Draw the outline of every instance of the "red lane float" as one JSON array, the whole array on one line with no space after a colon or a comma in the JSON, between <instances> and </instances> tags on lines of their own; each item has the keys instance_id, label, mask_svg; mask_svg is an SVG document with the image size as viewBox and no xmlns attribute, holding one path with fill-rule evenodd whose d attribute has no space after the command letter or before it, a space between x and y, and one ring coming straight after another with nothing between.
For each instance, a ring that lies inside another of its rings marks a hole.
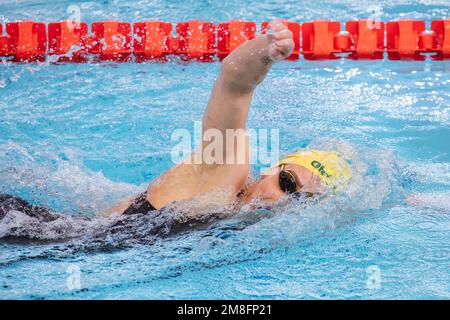
<instances>
[{"instance_id":1,"label":"red lane float","mask_svg":"<svg viewBox=\"0 0 450 320\"><path fill-rule=\"evenodd\" d=\"M450 19L445 20L438 20L432 21L431 25L431 29L437 36L437 46L436 55L432 57L435 60L450 59Z\"/></svg>"},{"instance_id":2,"label":"red lane float","mask_svg":"<svg viewBox=\"0 0 450 320\"><path fill-rule=\"evenodd\" d=\"M71 21L62 21L60 22L48 23L48 55L57 55L60 62L82 62L87 61L83 55L87 53L86 49L83 42L88 32L88 27L86 23L75 24Z\"/></svg>"},{"instance_id":3,"label":"red lane float","mask_svg":"<svg viewBox=\"0 0 450 320\"><path fill-rule=\"evenodd\" d=\"M9 61L22 62L45 61L47 55L51 56L49 62L83 62L92 60L127 61L133 59L137 62L152 60L166 61L169 55L178 55L184 60L213 61L217 58L222 59L244 42L255 38L257 30L256 24L250 21L234 20L216 25L211 22L196 20L178 23L175 28L168 22L150 20L133 24L117 21L93 22L90 34L88 24L68 21L54 22L48 24L48 31L45 24L32 21L7 22L6 26L0 24L0 58L5 57ZM297 60L302 53L305 59L310 60L347 58L348 59L382 59L385 51L389 60L424 60L429 57L434 60L450 59L450 19L433 20L427 31L425 21L408 19L393 21L387 23L365 19L345 22L345 31L341 31L341 23L337 21L319 20L302 23L285 20L281 20L293 32L294 48L289 60ZM268 22L263 22L260 29L263 34L267 32ZM172 35L173 28L177 33Z\"/></svg>"},{"instance_id":4,"label":"red lane float","mask_svg":"<svg viewBox=\"0 0 450 320\"><path fill-rule=\"evenodd\" d=\"M3 33L3 26L4 25L0 24L0 57L2 56L6 56L8 53L8 39L7 37L2 35Z\"/></svg>"},{"instance_id":5,"label":"red lane float","mask_svg":"<svg viewBox=\"0 0 450 320\"><path fill-rule=\"evenodd\" d=\"M312 22L307 22L302 24L302 53L307 60L326 59L336 59L340 58L335 54L343 52L341 48L339 48L343 42L343 38L338 39L337 36L341 29L340 27L340 23L336 21L320 20L316 20Z\"/></svg>"},{"instance_id":6,"label":"red lane float","mask_svg":"<svg viewBox=\"0 0 450 320\"><path fill-rule=\"evenodd\" d=\"M23 21L19 22L6 23L6 31L7 35L1 37L0 45L3 56L13 56L12 62L23 62L44 61L47 47L46 44L46 28L45 24L31 21Z\"/></svg>"},{"instance_id":7,"label":"red lane float","mask_svg":"<svg viewBox=\"0 0 450 320\"><path fill-rule=\"evenodd\" d=\"M347 58L354 59L383 59L384 49L384 40L385 26L384 22L365 19L355 21L350 21L346 23L345 28L352 38L352 46L350 50L351 54Z\"/></svg>"},{"instance_id":8,"label":"red lane float","mask_svg":"<svg viewBox=\"0 0 450 320\"><path fill-rule=\"evenodd\" d=\"M175 53L182 56L183 61L193 59L206 62L213 60L216 53L216 28L214 24L215 23L196 20L178 23L176 27L177 34L178 36L172 40L172 45Z\"/></svg>"},{"instance_id":9,"label":"red lane float","mask_svg":"<svg viewBox=\"0 0 450 320\"><path fill-rule=\"evenodd\" d=\"M419 36L419 54L424 57L426 56L423 54L431 53L435 54L431 57L435 57L435 56L437 52L437 37L435 32L433 31L423 31Z\"/></svg>"},{"instance_id":10,"label":"red lane float","mask_svg":"<svg viewBox=\"0 0 450 320\"><path fill-rule=\"evenodd\" d=\"M169 54L173 53L170 44L172 28L172 24L170 23L158 21L147 21L145 22L139 22L134 24L133 29L134 36L133 47L133 51L137 62L140 62L150 60L159 60L164 61Z\"/></svg>"},{"instance_id":11,"label":"red lane float","mask_svg":"<svg viewBox=\"0 0 450 320\"><path fill-rule=\"evenodd\" d=\"M231 52L244 42L255 38L256 34L256 25L254 22L250 22L239 20L233 20L226 23L220 23L217 28L218 32L218 45L217 52L218 56L221 60L227 56Z\"/></svg>"},{"instance_id":12,"label":"red lane float","mask_svg":"<svg viewBox=\"0 0 450 320\"><path fill-rule=\"evenodd\" d=\"M393 60L408 59L421 60L425 60L425 56L421 55L422 49L419 45L420 38L425 30L425 22L420 20L400 20L387 23L387 45L388 59Z\"/></svg>"},{"instance_id":13,"label":"red lane float","mask_svg":"<svg viewBox=\"0 0 450 320\"><path fill-rule=\"evenodd\" d=\"M115 21L105 21L103 22L96 22L92 23L92 35L85 38L82 45L86 48L88 53L95 55L101 60L116 61L123 62L131 60L131 23Z\"/></svg>"}]
</instances>

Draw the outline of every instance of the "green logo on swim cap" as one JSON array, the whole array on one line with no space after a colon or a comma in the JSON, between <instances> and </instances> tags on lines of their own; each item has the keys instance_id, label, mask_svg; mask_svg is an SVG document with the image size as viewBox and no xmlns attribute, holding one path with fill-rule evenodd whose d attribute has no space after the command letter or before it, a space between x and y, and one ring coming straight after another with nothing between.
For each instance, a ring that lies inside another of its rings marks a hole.
<instances>
[{"instance_id":1,"label":"green logo on swim cap","mask_svg":"<svg viewBox=\"0 0 450 320\"><path fill-rule=\"evenodd\" d=\"M322 176L327 176L325 177L331 178L332 176L326 172L324 167L319 161L315 160L314 159L311 163L312 166L317 169Z\"/></svg>"}]
</instances>

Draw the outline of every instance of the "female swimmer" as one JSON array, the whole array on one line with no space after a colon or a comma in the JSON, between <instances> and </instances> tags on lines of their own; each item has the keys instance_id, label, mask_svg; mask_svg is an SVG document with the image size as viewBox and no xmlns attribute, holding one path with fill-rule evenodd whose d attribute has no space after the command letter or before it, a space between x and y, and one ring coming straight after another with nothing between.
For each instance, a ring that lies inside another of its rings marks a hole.
<instances>
[{"instance_id":1,"label":"female swimmer","mask_svg":"<svg viewBox=\"0 0 450 320\"><path fill-rule=\"evenodd\" d=\"M347 162L332 151L301 150L284 158L263 174L257 182L249 184L249 145L245 129L249 110L255 88L261 83L274 63L288 57L292 52L294 45L292 33L282 22L275 20L269 24L269 32L244 43L231 53L223 62L220 73L215 83L203 117L203 136L210 130L215 130L221 133L225 140L227 136L226 130L234 130L233 138L245 143L233 143L231 148L225 147L222 154L216 153L212 159L204 159L207 144L203 140L197 151L180 164L175 165L152 182L143 194L126 199L106 211L106 215L116 214L121 215L144 214L163 208L169 204L189 200L193 201L191 208L195 212L201 212L202 208L214 206L220 207L238 203L238 207L247 204L256 199L266 204L271 204L287 194L297 195L302 194L309 196L320 193L327 189L337 189L342 188L351 175ZM0 219L10 210L16 210L48 220L57 218L49 210L31 205L22 199L7 195L0 195ZM229 146L227 142L223 140L223 146Z\"/></svg>"}]
</instances>

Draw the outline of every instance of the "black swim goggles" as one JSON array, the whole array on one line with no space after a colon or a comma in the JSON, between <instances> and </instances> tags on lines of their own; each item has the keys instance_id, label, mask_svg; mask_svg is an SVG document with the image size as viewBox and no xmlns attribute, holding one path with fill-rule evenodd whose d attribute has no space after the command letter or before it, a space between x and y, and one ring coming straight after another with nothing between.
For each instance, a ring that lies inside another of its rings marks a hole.
<instances>
[{"instance_id":1,"label":"black swim goggles","mask_svg":"<svg viewBox=\"0 0 450 320\"><path fill-rule=\"evenodd\" d=\"M282 191L289 195L293 195L295 197L301 197L302 195L308 197L312 197L313 195L312 193L308 192L300 192L303 187L303 186L299 180L297 179L295 174L293 171L284 169L284 165L283 164L280 168L279 177L279 186Z\"/></svg>"}]
</instances>

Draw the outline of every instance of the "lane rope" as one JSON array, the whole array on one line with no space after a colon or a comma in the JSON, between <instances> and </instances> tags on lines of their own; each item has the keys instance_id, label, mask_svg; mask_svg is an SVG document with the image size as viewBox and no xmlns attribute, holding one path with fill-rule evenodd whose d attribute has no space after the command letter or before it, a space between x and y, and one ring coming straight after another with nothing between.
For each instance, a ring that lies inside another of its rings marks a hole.
<instances>
[{"instance_id":1,"label":"lane rope","mask_svg":"<svg viewBox=\"0 0 450 320\"><path fill-rule=\"evenodd\" d=\"M87 22L64 21L47 23L28 21L22 21L6 23L5 27L0 23L0 61L29 62L45 61L49 56L51 62L68 62L113 61L120 62L167 61L172 54L178 56L183 60L194 60L206 62L220 61L242 43L254 38L257 34L257 23L248 21L236 20L218 24L197 20L177 23L174 30L172 23L152 20L131 24L126 22L112 21L92 22L89 33ZM318 20L304 23L282 20L293 33L295 46L292 54L286 60L297 60L302 58L308 60L347 59L383 59L387 56L388 60L439 60L450 59L450 19L432 20L428 31L424 20L405 19L387 22L362 19L346 22L342 31L340 21ZM268 22L263 22L260 27L260 33L267 33Z\"/></svg>"}]
</instances>

